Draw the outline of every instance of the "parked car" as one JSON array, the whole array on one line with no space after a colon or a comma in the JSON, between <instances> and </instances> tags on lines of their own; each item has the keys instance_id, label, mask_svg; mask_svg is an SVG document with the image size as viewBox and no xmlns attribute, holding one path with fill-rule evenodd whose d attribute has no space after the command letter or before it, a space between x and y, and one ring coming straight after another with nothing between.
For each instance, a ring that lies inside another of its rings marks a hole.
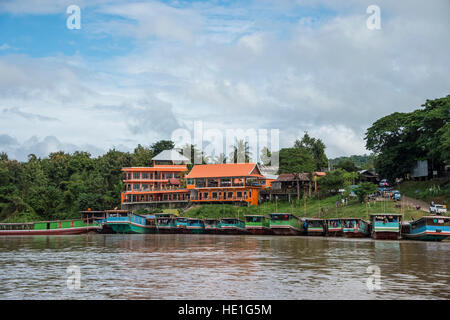
<instances>
[{"instance_id":1,"label":"parked car","mask_svg":"<svg viewBox=\"0 0 450 320\"><path fill-rule=\"evenodd\" d=\"M389 184L387 179L382 179L379 184L380 187L389 187Z\"/></svg>"},{"instance_id":2,"label":"parked car","mask_svg":"<svg viewBox=\"0 0 450 320\"><path fill-rule=\"evenodd\" d=\"M401 193L397 190L393 190L391 196L391 198L397 201L401 201Z\"/></svg>"},{"instance_id":3,"label":"parked car","mask_svg":"<svg viewBox=\"0 0 450 320\"><path fill-rule=\"evenodd\" d=\"M447 211L446 207L445 205L441 205L432 203L429 209L431 214L432 213L439 215L445 214Z\"/></svg>"}]
</instances>

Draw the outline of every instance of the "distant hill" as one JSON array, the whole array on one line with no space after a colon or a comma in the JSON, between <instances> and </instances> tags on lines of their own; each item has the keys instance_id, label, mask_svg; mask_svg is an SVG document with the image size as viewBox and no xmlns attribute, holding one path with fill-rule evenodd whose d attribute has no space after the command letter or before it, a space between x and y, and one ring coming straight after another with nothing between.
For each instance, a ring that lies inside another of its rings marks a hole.
<instances>
[{"instance_id":1,"label":"distant hill","mask_svg":"<svg viewBox=\"0 0 450 320\"><path fill-rule=\"evenodd\" d=\"M361 168L362 169L370 169L374 167L373 160L374 160L374 156L373 155L369 155L363 154L365 155L355 155L338 157L333 159L329 159L330 163L330 165L334 166L338 164L341 161L345 160L349 160L353 162L356 166Z\"/></svg>"}]
</instances>

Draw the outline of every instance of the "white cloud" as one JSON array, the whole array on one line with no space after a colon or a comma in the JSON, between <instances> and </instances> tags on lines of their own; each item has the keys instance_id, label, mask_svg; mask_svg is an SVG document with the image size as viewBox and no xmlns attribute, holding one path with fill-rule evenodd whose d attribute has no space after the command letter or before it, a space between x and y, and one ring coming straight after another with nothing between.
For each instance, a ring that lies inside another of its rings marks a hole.
<instances>
[{"instance_id":1,"label":"white cloud","mask_svg":"<svg viewBox=\"0 0 450 320\"><path fill-rule=\"evenodd\" d=\"M418 1L378 1L382 11L382 29L374 31L366 29L366 8L371 1L308 1L263 2L260 8L253 4L248 6L218 6L208 3L193 3L182 9L180 4L104 2L96 2L98 13L107 13L121 18L98 22L99 32L130 37L136 42L136 47L125 55L94 63L83 56L66 57L62 56L34 59L17 55L0 57L0 126L4 129L0 133L12 134L22 142L35 135L41 137L53 136L75 145L90 143L104 149L114 145L150 144L156 139L170 137L171 131L194 120L203 120L207 126L215 128L280 128L281 146L289 146L305 130L325 141L329 157L364 153L364 132L376 119L395 111L410 111L420 106L427 99L448 95L450 55L450 44L446 40L450 24L446 16L450 5L447 0L437 1L432 5ZM336 14L319 20L294 16L299 4L316 8L328 8ZM271 15L279 17L271 22Z\"/></svg>"}]
</instances>

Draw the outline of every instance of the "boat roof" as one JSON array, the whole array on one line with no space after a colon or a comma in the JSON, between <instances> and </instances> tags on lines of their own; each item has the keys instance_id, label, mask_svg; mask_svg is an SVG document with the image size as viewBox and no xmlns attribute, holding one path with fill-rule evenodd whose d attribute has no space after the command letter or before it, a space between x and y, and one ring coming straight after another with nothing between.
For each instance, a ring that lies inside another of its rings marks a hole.
<instances>
[{"instance_id":1,"label":"boat roof","mask_svg":"<svg viewBox=\"0 0 450 320\"><path fill-rule=\"evenodd\" d=\"M313 218L303 217L301 219L306 220L319 221L323 221L327 219Z\"/></svg>"},{"instance_id":2,"label":"boat roof","mask_svg":"<svg viewBox=\"0 0 450 320\"><path fill-rule=\"evenodd\" d=\"M222 220L235 220L245 222L243 220L236 218L230 217L227 217L219 219Z\"/></svg>"},{"instance_id":3,"label":"boat roof","mask_svg":"<svg viewBox=\"0 0 450 320\"><path fill-rule=\"evenodd\" d=\"M261 215L244 215L244 217L265 217L267 216Z\"/></svg>"},{"instance_id":4,"label":"boat roof","mask_svg":"<svg viewBox=\"0 0 450 320\"><path fill-rule=\"evenodd\" d=\"M436 218L445 219L450 219L450 216L442 216L437 215L433 216L423 216L417 219L416 221L424 218L434 218L432 219Z\"/></svg>"},{"instance_id":5,"label":"boat roof","mask_svg":"<svg viewBox=\"0 0 450 320\"><path fill-rule=\"evenodd\" d=\"M393 213L372 213L368 215L372 216L403 216L403 214Z\"/></svg>"}]
</instances>

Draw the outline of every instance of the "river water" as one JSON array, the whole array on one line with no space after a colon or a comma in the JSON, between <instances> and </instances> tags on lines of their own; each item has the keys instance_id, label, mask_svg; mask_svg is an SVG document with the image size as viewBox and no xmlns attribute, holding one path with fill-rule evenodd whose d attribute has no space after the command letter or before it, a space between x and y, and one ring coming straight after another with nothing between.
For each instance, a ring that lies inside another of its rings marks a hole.
<instances>
[{"instance_id":1,"label":"river water","mask_svg":"<svg viewBox=\"0 0 450 320\"><path fill-rule=\"evenodd\" d=\"M319 238L311 237L194 235L109 235L91 234L72 236L48 236L0 237L0 299L450 299L450 242L376 241L369 239ZM77 266L80 272L80 288L73 288L73 277Z\"/></svg>"}]
</instances>

